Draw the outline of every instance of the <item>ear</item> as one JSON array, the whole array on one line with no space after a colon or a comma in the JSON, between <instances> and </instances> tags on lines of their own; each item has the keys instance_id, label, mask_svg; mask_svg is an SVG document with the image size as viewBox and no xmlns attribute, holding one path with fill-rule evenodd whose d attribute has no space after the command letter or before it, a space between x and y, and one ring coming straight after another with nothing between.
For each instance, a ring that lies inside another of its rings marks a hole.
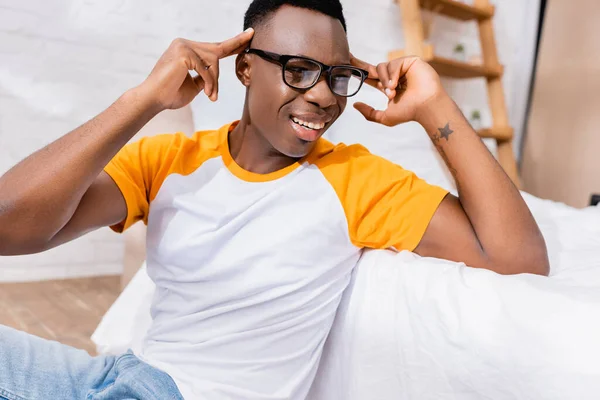
<instances>
[{"instance_id":1,"label":"ear","mask_svg":"<svg viewBox=\"0 0 600 400\"><path fill-rule=\"evenodd\" d=\"M242 84L247 87L250 85L251 70L251 66L246 53L239 53L236 58L236 75Z\"/></svg>"}]
</instances>

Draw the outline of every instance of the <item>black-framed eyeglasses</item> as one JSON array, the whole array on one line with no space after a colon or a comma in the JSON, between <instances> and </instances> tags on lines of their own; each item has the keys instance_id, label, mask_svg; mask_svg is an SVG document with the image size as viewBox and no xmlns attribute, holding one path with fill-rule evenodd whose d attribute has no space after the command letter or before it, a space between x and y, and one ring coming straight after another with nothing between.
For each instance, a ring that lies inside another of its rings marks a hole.
<instances>
[{"instance_id":1,"label":"black-framed eyeglasses","mask_svg":"<svg viewBox=\"0 0 600 400\"><path fill-rule=\"evenodd\" d=\"M336 95L344 97L350 97L356 95L362 86L368 75L368 71L348 65L329 66L318 61L306 57L291 55L282 55L253 48L246 48L245 53L255 54L264 59L279 64L282 68L282 77L284 82L291 88L302 90L307 90L315 86L318 82L323 74L326 76L328 85L332 92Z\"/></svg>"}]
</instances>

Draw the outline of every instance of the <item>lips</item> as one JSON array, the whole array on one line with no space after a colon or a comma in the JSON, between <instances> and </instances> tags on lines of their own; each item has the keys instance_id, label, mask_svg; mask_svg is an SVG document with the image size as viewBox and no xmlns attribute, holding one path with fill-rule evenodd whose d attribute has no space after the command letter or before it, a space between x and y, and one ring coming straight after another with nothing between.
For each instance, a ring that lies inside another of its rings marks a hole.
<instances>
[{"instance_id":1,"label":"lips","mask_svg":"<svg viewBox=\"0 0 600 400\"><path fill-rule=\"evenodd\" d=\"M320 137L328 123L332 120L327 116L323 116L316 114L302 114L298 115L290 115L290 123L296 134L299 138L305 141L312 142L316 140Z\"/></svg>"},{"instance_id":2,"label":"lips","mask_svg":"<svg viewBox=\"0 0 600 400\"><path fill-rule=\"evenodd\" d=\"M292 127L295 132L296 136L305 141L309 142L313 142L317 140L320 136L324 128L318 129L310 128L296 122L290 118L290 123Z\"/></svg>"}]
</instances>

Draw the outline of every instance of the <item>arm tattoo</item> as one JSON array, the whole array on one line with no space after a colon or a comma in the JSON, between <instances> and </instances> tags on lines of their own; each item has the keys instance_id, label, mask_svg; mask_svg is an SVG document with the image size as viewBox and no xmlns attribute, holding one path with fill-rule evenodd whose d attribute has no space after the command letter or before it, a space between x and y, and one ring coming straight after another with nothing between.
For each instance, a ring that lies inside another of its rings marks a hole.
<instances>
[{"instance_id":1,"label":"arm tattoo","mask_svg":"<svg viewBox=\"0 0 600 400\"><path fill-rule=\"evenodd\" d=\"M448 141L450 136L454 131L449 128L449 123L448 123L442 128L438 128L439 132L439 134L437 134L433 135L433 139L436 144L437 145L442 138L445 138L447 142Z\"/></svg>"},{"instance_id":2,"label":"arm tattoo","mask_svg":"<svg viewBox=\"0 0 600 400\"><path fill-rule=\"evenodd\" d=\"M445 162L451 173L456 181L457 170L451 166L448 158L441 144L441 140L445 138L448 143L450 135L455 131L450 129L448 122L443 128L438 128L439 133L432 135L432 139L441 156Z\"/></svg>"}]
</instances>

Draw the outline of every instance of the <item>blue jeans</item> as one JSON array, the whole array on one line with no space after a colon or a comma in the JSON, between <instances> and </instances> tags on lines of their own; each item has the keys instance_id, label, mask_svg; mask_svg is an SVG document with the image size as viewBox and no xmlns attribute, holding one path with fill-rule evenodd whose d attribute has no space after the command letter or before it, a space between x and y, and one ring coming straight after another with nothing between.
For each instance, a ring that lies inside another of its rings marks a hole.
<instances>
[{"instance_id":1,"label":"blue jeans","mask_svg":"<svg viewBox=\"0 0 600 400\"><path fill-rule=\"evenodd\" d=\"M92 357L86 352L55 342L49 341L0 325L0 399L17 400L80 400L150 400L157 399L183 400L172 378L165 373L143 362L130 352L120 356L104 356Z\"/></svg>"}]
</instances>

